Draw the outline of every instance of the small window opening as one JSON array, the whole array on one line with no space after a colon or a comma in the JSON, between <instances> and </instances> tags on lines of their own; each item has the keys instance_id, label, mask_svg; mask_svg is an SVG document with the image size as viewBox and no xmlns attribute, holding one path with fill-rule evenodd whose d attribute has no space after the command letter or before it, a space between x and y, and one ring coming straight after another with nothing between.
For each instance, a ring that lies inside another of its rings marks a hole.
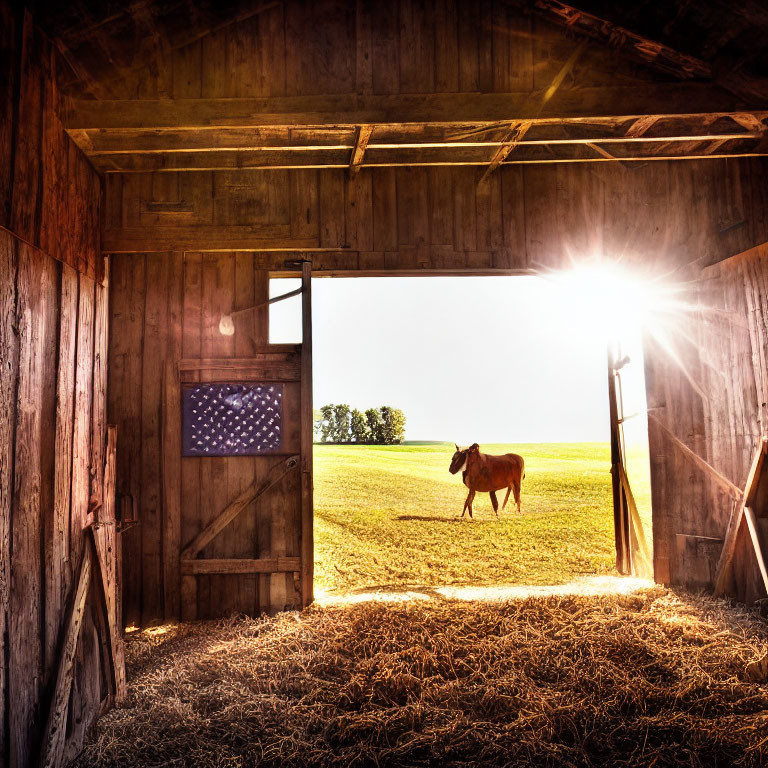
<instances>
[{"instance_id":1,"label":"small window opening","mask_svg":"<svg viewBox=\"0 0 768 768\"><path fill-rule=\"evenodd\" d=\"M302 342L302 298L300 294L295 296L269 305L269 344L298 344ZM301 278L270 278L269 285L269 295L271 299L301 288Z\"/></svg>"}]
</instances>

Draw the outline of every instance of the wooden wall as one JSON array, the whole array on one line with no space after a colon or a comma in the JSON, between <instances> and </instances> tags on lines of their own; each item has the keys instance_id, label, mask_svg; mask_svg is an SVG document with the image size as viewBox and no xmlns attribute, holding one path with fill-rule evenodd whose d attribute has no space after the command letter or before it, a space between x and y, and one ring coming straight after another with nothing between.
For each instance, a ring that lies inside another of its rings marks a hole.
<instances>
[{"instance_id":1,"label":"wooden wall","mask_svg":"<svg viewBox=\"0 0 768 768\"><path fill-rule=\"evenodd\" d=\"M712 585L731 513L740 499L686 454L681 442L737 487L743 489L760 439L768 435L768 250L765 244L703 270L691 285L689 298L698 311L678 320L669 337L674 355L649 339L647 361L649 432L652 462L656 578L661 582L701 587ZM767 596L746 529L738 537L733 573L727 589L738 598L749 603Z\"/></svg>"},{"instance_id":2,"label":"wooden wall","mask_svg":"<svg viewBox=\"0 0 768 768\"><path fill-rule=\"evenodd\" d=\"M118 492L137 506L140 524L124 534L124 621L129 625L144 625L181 615L180 551L256 477L262 478L271 466L300 451L299 379L284 384L283 442L280 455L266 457L182 458L179 425L181 409L181 367L190 372L193 381L223 380L210 372L194 372L195 360L250 358L265 350L268 339L266 310L260 310L237 318L234 336L222 336L218 327L221 314L248 307L267 298L269 273L260 267L260 256L249 253L208 254L170 252L144 255L123 254L112 257L109 419L118 425ZM292 472L227 527L202 551L203 558L245 558L300 557L299 473ZM197 606L184 618L211 618L238 612L257 613L298 606L302 600L292 573L197 576ZM228 382L234 372L221 372Z\"/></svg>"},{"instance_id":3,"label":"wooden wall","mask_svg":"<svg viewBox=\"0 0 768 768\"><path fill-rule=\"evenodd\" d=\"M83 528L91 494L98 487L105 456L108 295L99 243L100 180L61 128L58 115L59 99L54 76L59 63L49 44L36 30L29 15L16 12L0 1L0 663L0 764L18 768L36 765L59 659L62 630L84 546ZM91 593L76 660L68 730L67 755L75 755L108 690L102 672L101 626L94 609L96 593Z\"/></svg>"},{"instance_id":4,"label":"wooden wall","mask_svg":"<svg viewBox=\"0 0 768 768\"><path fill-rule=\"evenodd\" d=\"M141 71L111 82L99 92L112 98L266 97L348 93L378 94L504 92L523 92L546 89L573 53L575 42L546 20L522 13L519 6L502 0L487 0L477 3L454 0L402 0L380 4L371 0L290 0L265 4L241 20L176 49L158 53ZM620 54L607 53L593 46L584 52L567 80L576 79L583 85L632 84L655 79L647 70L627 62Z\"/></svg>"},{"instance_id":5,"label":"wooden wall","mask_svg":"<svg viewBox=\"0 0 768 768\"><path fill-rule=\"evenodd\" d=\"M56 73L64 66L48 40L37 30L29 13L14 11L7 0L0 1L0 225L52 257L93 278L100 278L101 259L99 246L100 224L98 205L101 194L101 182L89 163L63 130L60 117L62 96L56 85Z\"/></svg>"},{"instance_id":6,"label":"wooden wall","mask_svg":"<svg viewBox=\"0 0 768 768\"><path fill-rule=\"evenodd\" d=\"M480 170L460 167L381 169L365 169L351 178L342 170L192 172L141 174L111 174L106 177L105 251L113 252L243 249L312 252L315 273L385 273L393 271L516 270L554 266L595 253L649 263L706 265L768 240L765 179L768 162L759 159L653 162L625 167L615 164L503 167L479 185ZM278 265L291 254L264 255L264 265Z\"/></svg>"}]
</instances>

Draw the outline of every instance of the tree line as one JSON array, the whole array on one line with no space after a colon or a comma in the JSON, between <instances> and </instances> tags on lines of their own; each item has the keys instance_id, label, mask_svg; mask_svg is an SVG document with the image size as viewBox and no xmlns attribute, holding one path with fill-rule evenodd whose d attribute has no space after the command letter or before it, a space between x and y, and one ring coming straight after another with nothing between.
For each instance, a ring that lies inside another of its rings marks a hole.
<instances>
[{"instance_id":1,"label":"tree line","mask_svg":"<svg viewBox=\"0 0 768 768\"><path fill-rule=\"evenodd\" d=\"M382 406L378 408L370 408L363 412L346 404L327 404L315 412L315 434L318 441L325 443L392 444L402 443L404 439L406 418L402 410L388 406Z\"/></svg>"}]
</instances>

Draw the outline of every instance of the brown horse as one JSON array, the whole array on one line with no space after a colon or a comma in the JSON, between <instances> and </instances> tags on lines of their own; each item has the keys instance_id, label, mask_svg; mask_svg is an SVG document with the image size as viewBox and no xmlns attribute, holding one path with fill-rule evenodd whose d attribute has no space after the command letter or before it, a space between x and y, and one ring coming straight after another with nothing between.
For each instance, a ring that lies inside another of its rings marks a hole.
<instances>
[{"instance_id":1,"label":"brown horse","mask_svg":"<svg viewBox=\"0 0 768 768\"><path fill-rule=\"evenodd\" d=\"M510 453L498 456L480 453L478 444L474 443L468 448L462 450L456 444L456 451L453 455L449 470L453 475L461 470L464 484L470 489L468 494L461 517L468 511L471 519L473 516L472 505L476 491L489 492L494 511L498 518L498 502L495 492L506 487L507 491L502 510L506 507L510 492L514 492L514 497L519 513L521 508L520 497L521 482L525 475L523 458L516 454Z\"/></svg>"}]
</instances>

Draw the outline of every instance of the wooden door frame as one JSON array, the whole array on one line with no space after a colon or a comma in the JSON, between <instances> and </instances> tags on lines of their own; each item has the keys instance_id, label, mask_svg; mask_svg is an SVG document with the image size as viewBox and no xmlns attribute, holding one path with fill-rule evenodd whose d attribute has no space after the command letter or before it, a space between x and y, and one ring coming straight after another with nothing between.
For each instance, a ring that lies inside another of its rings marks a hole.
<instances>
[{"instance_id":1,"label":"wooden door frame","mask_svg":"<svg viewBox=\"0 0 768 768\"><path fill-rule=\"evenodd\" d=\"M312 313L311 290L312 264L309 259L301 262L302 274L302 332L301 355L301 437L300 441L301 471L301 584L302 607L305 607L314 601L313 473L313 402L312 379Z\"/></svg>"}]
</instances>

